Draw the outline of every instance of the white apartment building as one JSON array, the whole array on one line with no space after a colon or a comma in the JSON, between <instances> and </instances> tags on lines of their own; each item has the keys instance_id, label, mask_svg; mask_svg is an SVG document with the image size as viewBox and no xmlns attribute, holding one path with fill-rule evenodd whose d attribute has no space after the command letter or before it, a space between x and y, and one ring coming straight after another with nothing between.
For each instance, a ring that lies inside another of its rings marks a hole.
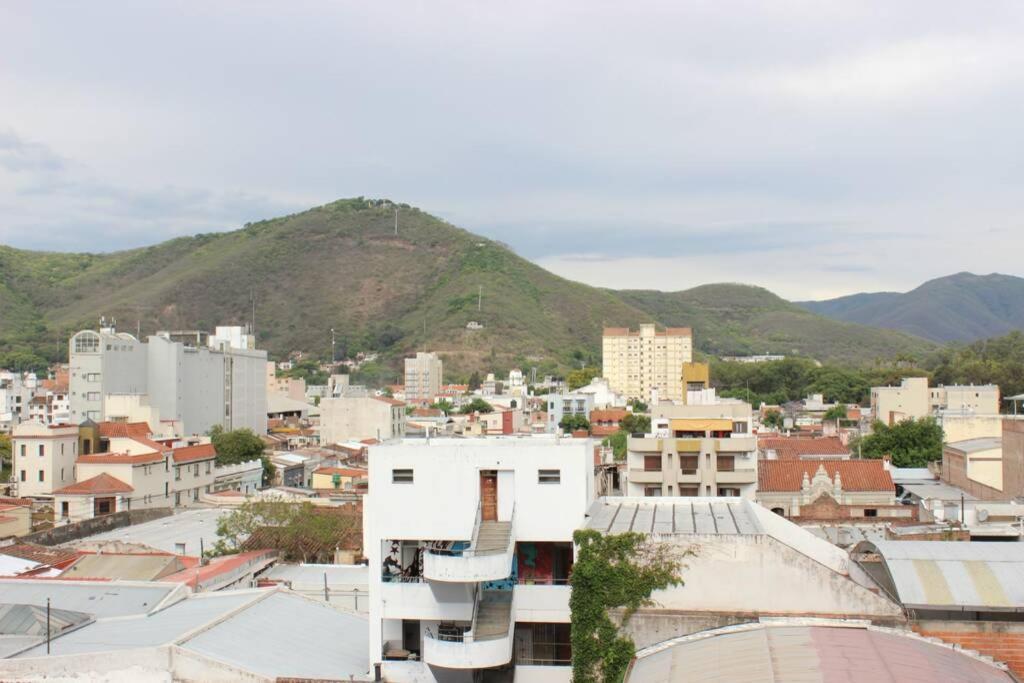
<instances>
[{"instance_id":1,"label":"white apartment building","mask_svg":"<svg viewBox=\"0 0 1024 683\"><path fill-rule=\"evenodd\" d=\"M692 330L688 328L667 328L663 331L657 331L654 324L642 324L637 332L626 328L605 328L603 334L603 374L613 391L624 394L627 398L648 401L655 399L667 399L678 402L683 402L682 364L692 362L693 352Z\"/></svg>"},{"instance_id":2,"label":"white apartment building","mask_svg":"<svg viewBox=\"0 0 1024 683\"><path fill-rule=\"evenodd\" d=\"M405 399L411 403L430 403L440 394L442 382L443 368L443 363L436 353L418 352L414 357L405 359Z\"/></svg>"},{"instance_id":3,"label":"white apartment building","mask_svg":"<svg viewBox=\"0 0 1024 683\"><path fill-rule=\"evenodd\" d=\"M48 497L55 490L75 482L75 462L78 456L79 430L77 426L59 425L48 425L35 421L25 421L12 429L12 453L13 473L12 480L15 484L18 497Z\"/></svg>"},{"instance_id":4,"label":"white apartment building","mask_svg":"<svg viewBox=\"0 0 1024 683\"><path fill-rule=\"evenodd\" d=\"M33 373L23 373L0 370L0 431L8 431L14 426L25 420L30 419L30 402L34 396L37 385L37 376Z\"/></svg>"},{"instance_id":5,"label":"white apartment building","mask_svg":"<svg viewBox=\"0 0 1024 683\"><path fill-rule=\"evenodd\" d=\"M633 497L662 496L743 497L753 500L757 487L757 443L752 431L752 413L750 404L728 399L721 399L714 403L693 405L665 405L652 408L652 433L642 436L631 435L627 439L627 462L625 495Z\"/></svg>"},{"instance_id":6,"label":"white apartment building","mask_svg":"<svg viewBox=\"0 0 1024 683\"><path fill-rule=\"evenodd\" d=\"M899 386L873 387L871 391L871 410L874 418L890 425L909 419L919 419L931 416L939 416L944 413L967 416L988 415L998 415L1000 402L999 387L995 385L958 385L929 387L927 377L910 377L903 379Z\"/></svg>"},{"instance_id":7,"label":"white apartment building","mask_svg":"<svg viewBox=\"0 0 1024 683\"><path fill-rule=\"evenodd\" d=\"M99 422L109 419L106 403L110 397L121 395L148 396L148 400L139 400L165 419L177 422L185 434L204 434L217 424L227 429L248 428L259 434L266 433L266 352L229 346L229 340L237 336L241 343L252 345L245 334L233 335L223 330L236 328L217 328L219 336L210 337L208 341L214 348L186 343L182 334L160 333L142 342L128 334L116 332L115 327L104 325L99 331L85 330L74 335L69 342L71 421L77 424L87 419Z\"/></svg>"},{"instance_id":8,"label":"white apartment building","mask_svg":"<svg viewBox=\"0 0 1024 683\"><path fill-rule=\"evenodd\" d=\"M322 399L319 406L320 412L320 443L325 445L364 440L373 438L382 441L404 437L406 432L405 403L385 396L377 396L358 385L345 387L343 393L335 397Z\"/></svg>"},{"instance_id":9,"label":"white apartment building","mask_svg":"<svg viewBox=\"0 0 1024 683\"><path fill-rule=\"evenodd\" d=\"M586 439L562 439L550 436L412 440L369 448L369 492L364 499L364 549L370 565L370 663L380 665L385 681L477 681L482 669L502 670L517 680L570 681L569 575L574 557L572 538L594 497L593 442Z\"/></svg>"}]
</instances>

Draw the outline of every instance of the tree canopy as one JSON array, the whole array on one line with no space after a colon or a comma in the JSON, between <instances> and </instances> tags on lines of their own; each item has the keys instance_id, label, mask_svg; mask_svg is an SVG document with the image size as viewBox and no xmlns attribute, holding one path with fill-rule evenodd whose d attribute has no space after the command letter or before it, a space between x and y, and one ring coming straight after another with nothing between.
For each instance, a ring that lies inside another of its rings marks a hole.
<instances>
[{"instance_id":1,"label":"tree canopy","mask_svg":"<svg viewBox=\"0 0 1024 683\"><path fill-rule=\"evenodd\" d=\"M280 550L283 560L299 562L333 562L334 548L358 546L361 536L361 517L357 512L340 509L320 509L306 501L298 503L292 501L268 499L247 501L218 520L217 531L218 539L211 554L228 554L237 552L258 534L258 545Z\"/></svg>"},{"instance_id":2,"label":"tree canopy","mask_svg":"<svg viewBox=\"0 0 1024 683\"><path fill-rule=\"evenodd\" d=\"M862 455L866 457L879 458L885 455L891 455L893 465L900 467L925 467L929 461L941 460L943 447L943 432L941 426L931 417L917 420L909 419L890 426L880 421L874 422L872 433L859 441L853 448L858 446Z\"/></svg>"},{"instance_id":3,"label":"tree canopy","mask_svg":"<svg viewBox=\"0 0 1024 683\"><path fill-rule=\"evenodd\" d=\"M590 384L591 380L601 375L601 368L595 365L584 368L567 372L566 380L569 390L574 390Z\"/></svg>"},{"instance_id":4,"label":"tree canopy","mask_svg":"<svg viewBox=\"0 0 1024 683\"><path fill-rule=\"evenodd\" d=\"M493 412L493 407L482 398L476 397L461 407L459 412L462 414L483 413L489 413Z\"/></svg>"},{"instance_id":5,"label":"tree canopy","mask_svg":"<svg viewBox=\"0 0 1024 683\"><path fill-rule=\"evenodd\" d=\"M559 422L559 426L564 433L571 433L581 429L589 432L591 426L587 416L580 414L565 414Z\"/></svg>"},{"instance_id":6,"label":"tree canopy","mask_svg":"<svg viewBox=\"0 0 1024 683\"><path fill-rule=\"evenodd\" d=\"M264 471L264 484L268 483L273 479L274 467L265 453L265 446L262 440L251 430L246 428L226 431L219 425L212 427L210 433L211 441L216 452L216 464L221 465L229 465L258 459L262 460Z\"/></svg>"}]
</instances>

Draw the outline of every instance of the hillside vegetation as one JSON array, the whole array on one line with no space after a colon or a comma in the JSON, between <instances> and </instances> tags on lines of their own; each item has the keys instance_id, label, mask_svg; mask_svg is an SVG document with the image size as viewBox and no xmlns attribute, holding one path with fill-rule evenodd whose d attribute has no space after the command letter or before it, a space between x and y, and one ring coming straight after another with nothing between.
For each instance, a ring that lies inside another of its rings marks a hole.
<instances>
[{"instance_id":1,"label":"hillside vegetation","mask_svg":"<svg viewBox=\"0 0 1024 683\"><path fill-rule=\"evenodd\" d=\"M800 303L809 311L840 320L894 329L938 342L970 341L1004 335L1011 331L1024 329L1024 278L998 274L982 275L959 273L929 281L907 293L888 292L859 294L823 301Z\"/></svg>"},{"instance_id":2,"label":"hillside vegetation","mask_svg":"<svg viewBox=\"0 0 1024 683\"><path fill-rule=\"evenodd\" d=\"M931 351L931 344L907 335L832 321L787 303L763 289L734 285L711 285L676 293L604 290L563 279L516 255L502 244L462 230L417 209L401 205L399 235L394 235L394 203L357 198L330 203L301 213L246 225L240 230L175 239L149 247L106 254L41 253L0 247L0 353L31 352L48 359L62 358L69 333L96 324L100 316L117 317L119 328L145 335L160 329L191 329L249 322L255 297L258 343L278 359L294 349L329 358L331 327L338 331L338 357L366 349L384 353L383 379L395 376L386 362L418 348L444 353L452 377L466 376L471 370L537 366L541 372L561 371L580 362L599 363L602 326L634 326L646 321L693 327L698 348L707 353L778 352L853 363ZM470 320L484 324L483 330L467 330Z\"/></svg>"}]
</instances>

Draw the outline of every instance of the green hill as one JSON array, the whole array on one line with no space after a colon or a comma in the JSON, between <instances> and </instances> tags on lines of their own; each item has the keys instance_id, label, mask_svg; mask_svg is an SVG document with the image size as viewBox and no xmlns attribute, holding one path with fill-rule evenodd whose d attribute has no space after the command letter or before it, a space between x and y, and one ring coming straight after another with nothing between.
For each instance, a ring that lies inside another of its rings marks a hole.
<instances>
[{"instance_id":1,"label":"green hill","mask_svg":"<svg viewBox=\"0 0 1024 683\"><path fill-rule=\"evenodd\" d=\"M960 273L928 281L908 293L885 292L857 294L830 300L800 303L809 311L840 320L899 330L938 342L971 341L1003 335L1014 330L1024 330L1024 279L1001 274L977 275L970 273Z\"/></svg>"},{"instance_id":2,"label":"green hill","mask_svg":"<svg viewBox=\"0 0 1024 683\"><path fill-rule=\"evenodd\" d=\"M116 317L121 329L149 334L159 329L191 329L249 322L255 294L258 343L278 358L295 349L329 357L331 327L337 331L340 353L377 349L392 359L417 348L442 351L454 376L478 369L536 365L544 372L566 367L576 357L599 362L601 326L635 326L643 321L693 326L698 348L710 353L797 352L826 360L865 362L881 357L926 351L931 345L907 335L836 322L811 314L761 289L734 285L711 285L677 293L607 291L563 279L514 254L498 242L479 237L411 207L401 206L399 235L394 234L394 204L360 198L335 202L293 215L250 224L240 230L175 239L149 247L106 254L33 253L0 246L0 350L29 349L49 358L57 358L70 331L95 324L101 315ZM483 324L483 330L467 330L470 320Z\"/></svg>"}]
</instances>

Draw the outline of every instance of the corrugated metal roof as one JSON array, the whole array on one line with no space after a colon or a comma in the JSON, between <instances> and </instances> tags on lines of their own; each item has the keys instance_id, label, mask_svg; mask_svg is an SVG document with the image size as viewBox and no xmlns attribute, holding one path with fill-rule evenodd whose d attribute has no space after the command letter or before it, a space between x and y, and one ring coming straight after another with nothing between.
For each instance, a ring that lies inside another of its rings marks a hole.
<instances>
[{"instance_id":1,"label":"corrugated metal roof","mask_svg":"<svg viewBox=\"0 0 1024 683\"><path fill-rule=\"evenodd\" d=\"M178 544L185 543L184 554L196 556L200 555L200 539L204 540L206 549L211 548L217 539L217 524L220 517L231 512L223 509L196 509L181 512L141 524L125 527L91 536L83 540L87 542L100 541L118 541L142 544L152 548L172 553L179 553Z\"/></svg>"},{"instance_id":2,"label":"corrugated metal roof","mask_svg":"<svg viewBox=\"0 0 1024 683\"><path fill-rule=\"evenodd\" d=\"M625 680L629 683L730 683L734 681L753 683L856 681L871 682L930 683L941 680L947 683L1009 683L1015 679L1002 667L951 647L931 642L911 633L865 626L792 625L788 624L745 624L674 639L639 651Z\"/></svg>"},{"instance_id":3,"label":"corrugated metal roof","mask_svg":"<svg viewBox=\"0 0 1024 683\"><path fill-rule=\"evenodd\" d=\"M587 521L586 528L608 533L621 533L629 531L651 534L751 535L764 533L757 519L751 512L741 499L697 498L679 498L653 499L649 502L639 502L629 499L604 498L597 501L591 506Z\"/></svg>"},{"instance_id":4,"label":"corrugated metal roof","mask_svg":"<svg viewBox=\"0 0 1024 683\"><path fill-rule=\"evenodd\" d=\"M277 564L262 574L261 578L277 581L289 581L295 589L310 587L322 588L326 573L328 586L367 585L369 581L369 568L365 565L294 564Z\"/></svg>"},{"instance_id":5,"label":"corrugated metal roof","mask_svg":"<svg viewBox=\"0 0 1024 683\"><path fill-rule=\"evenodd\" d=\"M109 582L78 582L54 580L10 579L0 581L0 598L5 603L45 606L49 597L53 608L82 612L98 617L108 617L134 615L148 613L167 600L174 591L183 591L178 584Z\"/></svg>"},{"instance_id":6,"label":"corrugated metal roof","mask_svg":"<svg viewBox=\"0 0 1024 683\"><path fill-rule=\"evenodd\" d=\"M964 501L976 500L976 497L957 487L943 483L928 484L924 483L919 484L901 483L903 489L922 499L932 499L958 501L963 497Z\"/></svg>"},{"instance_id":7,"label":"corrugated metal roof","mask_svg":"<svg viewBox=\"0 0 1024 683\"><path fill-rule=\"evenodd\" d=\"M185 568L180 559L173 555L127 554L89 554L81 557L77 562L62 573L60 578L75 579L95 578L97 579L153 581Z\"/></svg>"},{"instance_id":8,"label":"corrugated metal roof","mask_svg":"<svg viewBox=\"0 0 1024 683\"><path fill-rule=\"evenodd\" d=\"M854 553L878 553L891 578L899 599L906 607L918 609L946 609L976 611L1024 611L1024 543L984 543L933 541L876 541L859 544Z\"/></svg>"}]
</instances>

